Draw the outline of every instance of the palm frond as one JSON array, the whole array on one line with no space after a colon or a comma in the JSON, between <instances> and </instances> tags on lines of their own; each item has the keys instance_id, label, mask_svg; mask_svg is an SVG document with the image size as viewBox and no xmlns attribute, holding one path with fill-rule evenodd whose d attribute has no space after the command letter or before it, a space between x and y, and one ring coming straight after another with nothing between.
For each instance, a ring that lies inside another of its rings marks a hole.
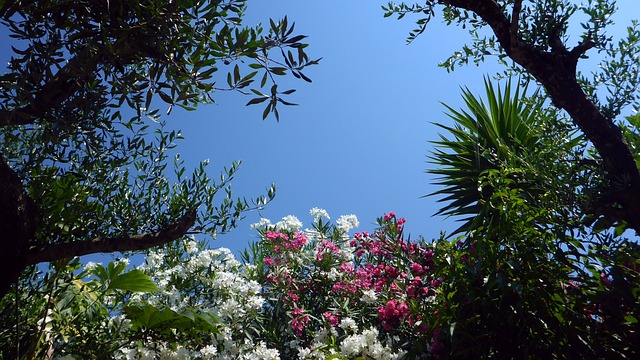
<instances>
[{"instance_id":1,"label":"palm frond","mask_svg":"<svg viewBox=\"0 0 640 360\"><path fill-rule=\"evenodd\" d=\"M485 79L485 99L474 96L468 88L462 88L462 97L466 108L457 110L445 104L446 114L454 123L453 127L436 123L447 135L439 134L440 140L433 142L435 148L428 158L435 167L427 172L439 176L434 184L443 187L427 196L441 196L438 201L445 204L435 215L454 216L465 216L460 227L450 235L470 231L492 217L491 210L486 201L491 190L482 188L482 178L488 171L508 168L517 169L531 152L535 152L540 139L539 132L532 129L540 122L535 119L542 114L542 101L533 102L528 100L526 87L514 86L509 81L503 89L499 84L496 88L488 79Z\"/></svg>"}]
</instances>

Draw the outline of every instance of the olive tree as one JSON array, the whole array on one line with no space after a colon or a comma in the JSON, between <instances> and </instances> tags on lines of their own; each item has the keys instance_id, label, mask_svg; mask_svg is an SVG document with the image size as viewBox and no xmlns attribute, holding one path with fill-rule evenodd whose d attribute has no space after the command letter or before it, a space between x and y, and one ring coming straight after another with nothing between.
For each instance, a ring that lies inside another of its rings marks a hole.
<instances>
[{"instance_id":1,"label":"olive tree","mask_svg":"<svg viewBox=\"0 0 640 360\"><path fill-rule=\"evenodd\" d=\"M637 58L640 47L640 29L635 21L628 27L626 36L615 43L606 31L611 24L616 2L609 0L589 0L580 5L564 0L482 0L476 1L454 0L427 0L418 4L390 3L384 8L386 16L396 15L401 18L409 14L418 14L417 27L409 36L409 42L427 29L428 22L441 10L444 22L468 28L472 42L441 64L449 70L470 61L478 63L489 57L495 57L507 67L509 73L519 73L524 79L533 78L544 88L553 105L565 112L597 152L600 172L609 181L585 210L594 219L603 219L611 225L640 231L640 172L637 167L640 157L636 150L637 142L627 129L634 126L619 116L627 106L639 107L640 63ZM603 59L589 76L580 71L579 63L591 52L599 52Z\"/></svg>"},{"instance_id":2,"label":"olive tree","mask_svg":"<svg viewBox=\"0 0 640 360\"><path fill-rule=\"evenodd\" d=\"M304 36L294 34L294 24L286 20L270 21L269 27L242 25L246 0L108 1L26 1L0 0L0 22L11 50L8 66L0 77L0 206L2 239L0 297L16 282L24 269L37 263L57 261L92 253L141 250L169 242L188 234L201 233L214 234L229 230L246 209L263 206L274 194L274 189L256 199L234 198L227 185L237 168L237 163L225 169L218 181L210 179L203 163L189 174L180 158L170 155L181 136L178 131L167 129L159 111L158 101L165 103L168 114L175 107L193 111L200 104L213 103L217 91L230 91L253 95L248 104L265 103L264 118L273 113L278 119L278 104L291 105L282 98L295 90L279 91L275 77L289 74L310 82L301 70L316 63L305 54ZM225 192L219 200L217 195L223 188Z\"/></svg>"}]
</instances>

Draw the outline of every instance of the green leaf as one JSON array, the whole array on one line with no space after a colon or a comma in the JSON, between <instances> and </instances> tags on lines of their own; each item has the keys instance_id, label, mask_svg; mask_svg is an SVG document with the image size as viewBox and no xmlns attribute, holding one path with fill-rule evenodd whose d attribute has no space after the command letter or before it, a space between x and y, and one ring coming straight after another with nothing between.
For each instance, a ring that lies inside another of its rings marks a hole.
<instances>
[{"instance_id":1,"label":"green leaf","mask_svg":"<svg viewBox=\"0 0 640 360\"><path fill-rule=\"evenodd\" d=\"M251 99L246 105L249 106L249 105L258 104L263 102L269 99L271 97L266 96L264 97L259 97Z\"/></svg>"},{"instance_id":2,"label":"green leaf","mask_svg":"<svg viewBox=\"0 0 640 360\"><path fill-rule=\"evenodd\" d=\"M108 290L114 290L116 289L124 291L141 292L150 292L157 291L158 287L156 285L149 277L140 270L135 269L119 275L109 282Z\"/></svg>"},{"instance_id":3,"label":"green leaf","mask_svg":"<svg viewBox=\"0 0 640 360\"><path fill-rule=\"evenodd\" d=\"M125 307L123 311L131 321L132 328L135 330L150 330L159 334L170 335L173 330L184 332L189 332L218 333L217 325L218 321L214 315L205 312L200 314L191 309L187 309L179 312L166 308L159 309L150 305L135 305Z\"/></svg>"},{"instance_id":4,"label":"green leaf","mask_svg":"<svg viewBox=\"0 0 640 360\"><path fill-rule=\"evenodd\" d=\"M158 94L162 100L169 104L173 104L173 100L169 95L164 92L160 90L159 89Z\"/></svg>"}]
</instances>

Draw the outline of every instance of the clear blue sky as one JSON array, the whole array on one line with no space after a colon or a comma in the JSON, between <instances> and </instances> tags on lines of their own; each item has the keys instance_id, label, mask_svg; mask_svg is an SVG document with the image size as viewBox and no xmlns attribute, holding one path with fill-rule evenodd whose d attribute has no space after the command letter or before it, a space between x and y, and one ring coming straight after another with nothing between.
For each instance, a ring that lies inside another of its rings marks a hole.
<instances>
[{"instance_id":1,"label":"clear blue sky","mask_svg":"<svg viewBox=\"0 0 640 360\"><path fill-rule=\"evenodd\" d=\"M411 16L399 22L393 18L383 18L382 1L349 1L249 0L245 25L268 24L269 18L279 19L285 16L296 23L296 33L308 35L308 52L311 58L323 57L320 65L309 68L306 74L314 80L312 84L282 78L281 88L293 87L299 90L289 98L300 105L296 107L281 107L279 124L272 118L261 121L262 106L244 107L249 98L236 94L222 94L216 97L218 105L204 106L193 112L174 111L168 119L172 125L182 129L185 140L179 144L179 153L192 166L202 159L211 159L210 174L216 178L221 168L235 160L243 161L233 185L236 195L250 196L262 194L273 181L278 189L276 199L261 212L249 214L238 228L210 244L240 250L256 237L249 225L264 216L275 222L287 214L296 215L306 225L310 224L309 208L316 207L325 208L335 221L341 214L356 214L360 220L360 230L373 230L375 218L391 210L408 219L406 230L415 238L420 234L429 239L437 237L441 230L452 231L456 226L452 219L431 216L439 207L434 198L420 198L436 189L430 184L434 179L424 172L428 167L426 156L432 147L428 142L437 139L438 128L430 122L448 122L440 101L457 107L461 104L459 87L466 86L481 93L484 74L493 74L499 69L491 59L481 67L467 66L450 73L436 66L470 39L463 29L444 26L437 16L423 35L409 46L404 41L414 26ZM629 24L629 18L639 14L635 0L619 1L619 26ZM9 51L3 39L0 48L5 55Z\"/></svg>"},{"instance_id":2,"label":"clear blue sky","mask_svg":"<svg viewBox=\"0 0 640 360\"><path fill-rule=\"evenodd\" d=\"M483 76L496 73L499 69L492 59L479 67L471 65L449 73L436 65L461 48L469 38L465 30L451 26L447 28L437 16L425 33L409 46L404 40L415 25L410 15L401 21L384 17L381 8L387 2L367 1L328 1L318 2L287 0L257 1L248 0L247 24L260 22L268 24L268 17L277 19L287 15L290 21L295 21L297 32L308 35L310 57L323 57L320 65L310 68L308 74L314 83L292 82L299 91L291 98L301 106L281 109L281 123L271 119L261 122L261 107L242 108L247 99L237 96L220 98L218 106L204 108L185 119L183 129L189 145L182 148L185 155L195 159L210 158L216 166L240 159L244 162L233 186L240 194L249 195L258 193L273 181L278 188L277 198L259 214L252 214L235 230L212 244L240 249L255 238L248 226L263 216L275 221L288 214L294 214L307 225L312 220L307 211L314 206L326 209L334 220L341 214L356 214L360 220L360 230L372 230L376 217L391 210L408 219L406 229L415 239L419 234L428 239L437 237L441 230L450 232L457 227L453 219L432 216L440 207L433 197L421 198L437 189L431 185L433 177L424 172L429 166L426 156L432 148L429 141L436 140L438 129L432 122L448 122L440 102L460 107L460 86L466 86L478 92L482 91ZM624 29L629 23L629 18L640 14L634 1L618 1L620 9L617 22Z\"/></svg>"},{"instance_id":3,"label":"clear blue sky","mask_svg":"<svg viewBox=\"0 0 640 360\"><path fill-rule=\"evenodd\" d=\"M440 101L459 104L459 85L480 89L483 75L496 69L468 67L450 74L436 65L462 46L466 34L458 29L447 29L437 20L426 34L409 46L404 40L413 26L412 20L399 21L383 17L381 3L362 1L340 1L308 2L278 0L280 1L248 1L247 24L260 22L268 24L269 17L278 19L286 15L290 21L296 21L296 32L308 35L310 57L323 57L320 65L309 68L307 73L313 80L312 85L300 81L284 82L299 90L291 98L300 106L280 108L281 120L278 124L273 118L261 121L262 107L242 107L247 99L240 96L225 96L218 101L219 105L202 109L180 122L188 145L181 148L185 155L193 159L210 158L214 166L240 159L243 163L234 183L234 190L243 195L257 194L273 181L278 189L276 199L259 214L250 214L241 227L212 245L242 247L255 236L248 226L263 216L275 221L288 214L297 215L306 226L312 220L307 211L314 206L326 209L335 221L342 214L356 214L360 220L360 230L373 230L376 218L391 210L408 219L406 230L413 236L437 237L441 230L453 230L455 225L450 219L430 216L439 209L434 199L420 197L432 192L431 178L426 172L426 155L431 148L429 141L437 139L436 127L429 123L446 121Z\"/></svg>"}]
</instances>

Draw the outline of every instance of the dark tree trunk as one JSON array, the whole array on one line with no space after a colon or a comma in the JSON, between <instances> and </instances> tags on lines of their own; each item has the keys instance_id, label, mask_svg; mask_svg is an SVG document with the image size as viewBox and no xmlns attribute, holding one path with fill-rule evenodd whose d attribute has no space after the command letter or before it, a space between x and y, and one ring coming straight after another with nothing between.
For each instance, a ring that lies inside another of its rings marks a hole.
<instances>
[{"instance_id":1,"label":"dark tree trunk","mask_svg":"<svg viewBox=\"0 0 640 360\"><path fill-rule=\"evenodd\" d=\"M576 69L578 59L594 45L587 39L569 51L557 40L550 51L543 51L521 41L518 32L519 13L522 1L515 0L512 15L513 23L506 16L498 3L494 0L440 0L441 3L468 10L480 16L491 28L506 54L530 73L544 86L555 106L565 110L580 129L593 144L602 158L604 171L611 184L610 195L607 199L601 199L604 210L594 215L602 215L616 221L621 220L625 221L629 227L640 233L640 172L635 162L634 157L624 140L620 129L611 119L606 117L588 97L577 82Z\"/></svg>"},{"instance_id":2,"label":"dark tree trunk","mask_svg":"<svg viewBox=\"0 0 640 360\"><path fill-rule=\"evenodd\" d=\"M32 201L24 191L21 181L0 155L0 236L1 240L0 257L0 298L2 298L10 288L18 279L25 266L25 258L29 242L35 235L35 208Z\"/></svg>"}]
</instances>

